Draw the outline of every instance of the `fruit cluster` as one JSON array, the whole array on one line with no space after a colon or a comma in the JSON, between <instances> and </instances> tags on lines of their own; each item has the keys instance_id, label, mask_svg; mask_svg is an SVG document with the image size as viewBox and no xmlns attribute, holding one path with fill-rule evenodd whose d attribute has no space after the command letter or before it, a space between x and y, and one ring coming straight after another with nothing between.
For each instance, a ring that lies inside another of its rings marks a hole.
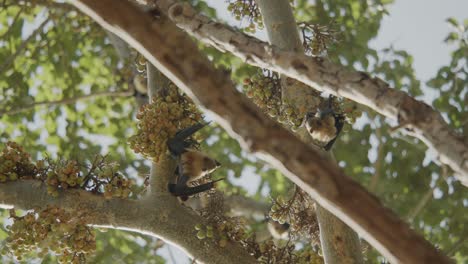
<instances>
[{"instance_id":1,"label":"fruit cluster","mask_svg":"<svg viewBox=\"0 0 468 264\"><path fill-rule=\"evenodd\" d=\"M248 231L244 219L239 217L229 217L224 214L226 210L222 194L218 192L214 192L207 196L207 205L200 212L201 216L208 220L212 224L199 224L195 225L196 235L199 239L215 239L220 247L225 247L230 243L236 242L246 249L249 253L257 259L259 263L315 263L319 264L324 262L307 262L316 253L312 252L307 256L305 253L296 251L293 243L287 245L283 247L278 246L270 239L260 243L256 241L255 235ZM321 260L319 256L316 257Z\"/></svg>"},{"instance_id":2,"label":"fruit cluster","mask_svg":"<svg viewBox=\"0 0 468 264\"><path fill-rule=\"evenodd\" d=\"M97 178L96 182L98 183L103 181L104 191L104 198L110 198L114 197L119 198L127 198L132 192L132 186L134 185L133 181L126 178L120 173L116 172L118 167L117 165L108 165L100 169L102 170L97 174Z\"/></svg>"},{"instance_id":3,"label":"fruit cluster","mask_svg":"<svg viewBox=\"0 0 468 264\"><path fill-rule=\"evenodd\" d=\"M256 74L249 78L244 79L244 83L243 89L247 96L252 99L254 103L262 109L266 111L271 117L277 117L280 115L281 101L281 85L279 77L277 73L266 70L259 70Z\"/></svg>"},{"instance_id":4,"label":"fruit cluster","mask_svg":"<svg viewBox=\"0 0 468 264\"><path fill-rule=\"evenodd\" d=\"M357 104L349 99L345 98L340 103L339 108L341 109L342 113L346 118L346 122L349 124L354 124L358 118L362 116L362 110L358 109Z\"/></svg>"},{"instance_id":5,"label":"fruit cluster","mask_svg":"<svg viewBox=\"0 0 468 264\"><path fill-rule=\"evenodd\" d=\"M320 25L308 22L301 22L297 24L302 35L303 45L305 52L314 56L322 56L326 55L327 51L330 46L338 41L338 31L333 28L337 27L333 24L325 26L326 25Z\"/></svg>"},{"instance_id":6,"label":"fruit cluster","mask_svg":"<svg viewBox=\"0 0 468 264\"><path fill-rule=\"evenodd\" d=\"M228 6L227 10L231 12L237 20L240 20L246 18L249 23L249 25L244 29L246 32L255 33L257 29L263 29L264 26L261 13L259 8L254 0L228 0ZM290 4L293 5L294 0L290 0Z\"/></svg>"},{"instance_id":7,"label":"fruit cluster","mask_svg":"<svg viewBox=\"0 0 468 264\"><path fill-rule=\"evenodd\" d=\"M33 177L36 171L35 166L31 161L29 153L25 152L23 147L14 142L6 142L6 146L0 154L0 182L14 181L21 177Z\"/></svg>"},{"instance_id":8,"label":"fruit cluster","mask_svg":"<svg viewBox=\"0 0 468 264\"><path fill-rule=\"evenodd\" d=\"M281 123L291 127L295 131L302 125L305 114L305 109L303 110L299 109L286 101L282 103L281 84L279 76L277 73L266 70L259 70L256 74L249 78L244 79L244 84L243 89L247 96L252 99L254 103L266 112L270 117L275 118Z\"/></svg>"},{"instance_id":9,"label":"fruit cluster","mask_svg":"<svg viewBox=\"0 0 468 264\"><path fill-rule=\"evenodd\" d=\"M58 189L79 188L84 178L81 175L81 171L77 161L73 160L63 161L56 163L49 163L46 180L48 193L56 198L58 195ZM45 161L37 161L40 167L45 167Z\"/></svg>"},{"instance_id":10,"label":"fruit cluster","mask_svg":"<svg viewBox=\"0 0 468 264\"><path fill-rule=\"evenodd\" d=\"M205 226L201 224L197 224L196 226L195 224L195 230L197 230L197 235L196 233L197 238L201 240L206 239L218 239L218 245L223 248L227 246L229 240L228 236L223 228L224 227L223 225L217 226L216 230L215 231L213 227L214 226L210 225ZM216 238L215 236L216 233Z\"/></svg>"},{"instance_id":11,"label":"fruit cluster","mask_svg":"<svg viewBox=\"0 0 468 264\"><path fill-rule=\"evenodd\" d=\"M287 264L291 263L310 264L323 264L323 260L312 248L308 247L304 248L299 251L295 249L295 244L289 242L284 245L277 244L271 239L258 243L252 235L249 239L245 240L243 246L248 250L250 254L256 258L259 263L274 263Z\"/></svg>"},{"instance_id":12,"label":"fruit cluster","mask_svg":"<svg viewBox=\"0 0 468 264\"><path fill-rule=\"evenodd\" d=\"M137 133L129 138L129 142L130 146L136 153L140 153L147 158L151 159L156 162L167 152L167 147L166 143L168 139L172 138L178 131L191 126L202 120L202 116L196 106L188 96L181 94L176 86L171 83L167 89L163 89L159 93L153 100L151 104L143 105L137 115L138 123L138 129Z\"/></svg>"},{"instance_id":13,"label":"fruit cluster","mask_svg":"<svg viewBox=\"0 0 468 264\"><path fill-rule=\"evenodd\" d=\"M147 61L145 57L139 53L137 53L134 60L134 65L136 69L140 74L145 75L146 75L146 63Z\"/></svg>"},{"instance_id":14,"label":"fruit cluster","mask_svg":"<svg viewBox=\"0 0 468 264\"><path fill-rule=\"evenodd\" d=\"M39 250L39 256L43 257L50 251L54 252L58 257L59 263L83 263L85 259L86 255L94 251L96 247L95 235L91 229L85 223L82 217L78 217L60 208L53 206L49 206L40 212L30 212L21 217L17 216L14 210L10 210L10 217L14 219L12 226L7 226L9 235L2 253L11 253L20 261L24 255L29 253L35 250Z\"/></svg>"},{"instance_id":15,"label":"fruit cluster","mask_svg":"<svg viewBox=\"0 0 468 264\"><path fill-rule=\"evenodd\" d=\"M86 168L74 160L63 160L56 162L49 159L39 160L34 164L30 158L30 154L25 152L21 146L14 142L8 142L0 154L0 182L13 181L19 178L24 178L40 180L47 184L47 190L50 195L57 197L60 189L64 190L72 188L78 189L79 188L92 192L102 194L107 198L115 197L118 198L126 198L130 196L134 183L118 172L118 164L107 162L103 156L97 156L90 168Z\"/></svg>"},{"instance_id":16,"label":"fruit cluster","mask_svg":"<svg viewBox=\"0 0 468 264\"><path fill-rule=\"evenodd\" d=\"M292 103L287 99L282 99L282 91L281 82L278 74L267 70L260 70L249 78L245 78L243 82L243 89L246 95L258 106L271 117L276 119L277 121L290 127L295 132L304 122L304 118L307 112L317 111L317 108L311 109L304 107L297 107L296 103ZM362 111L358 110L355 103L347 99L340 99L334 98L332 101L332 108L334 112L340 115L344 115L347 123L352 124L361 116ZM301 98L301 104L308 106L318 105L317 101L321 93L313 91L311 87ZM328 106L328 99L321 99L318 108L324 108ZM295 85L305 85L297 82Z\"/></svg>"},{"instance_id":17,"label":"fruit cluster","mask_svg":"<svg viewBox=\"0 0 468 264\"><path fill-rule=\"evenodd\" d=\"M291 199L287 200L284 199L280 196L275 200L269 214L271 219L280 223L281 224L288 223L290 226L290 234L293 238L306 237L310 237L313 243L318 245L320 243L319 238L319 229L313 202L308 195L303 192L300 188L297 187Z\"/></svg>"},{"instance_id":18,"label":"fruit cluster","mask_svg":"<svg viewBox=\"0 0 468 264\"><path fill-rule=\"evenodd\" d=\"M76 161L72 160L68 161L61 161L56 163L48 161L46 181L49 194L56 197L59 189L80 188L95 193L103 194L105 198L128 198L132 191L133 181L124 177L121 173L117 172L119 164L106 162L105 157L97 156L90 168L85 173ZM42 161L38 161L38 165Z\"/></svg>"},{"instance_id":19,"label":"fruit cluster","mask_svg":"<svg viewBox=\"0 0 468 264\"><path fill-rule=\"evenodd\" d=\"M295 263L302 264L323 264L324 260L322 256L318 254L315 250L308 246L306 246L306 247L298 251L296 254L298 261Z\"/></svg>"},{"instance_id":20,"label":"fruit cluster","mask_svg":"<svg viewBox=\"0 0 468 264\"><path fill-rule=\"evenodd\" d=\"M245 227L245 223L241 217L229 217L225 215L226 209L224 203L224 197L222 193L214 191L205 196L206 206L200 210L200 215L209 221L213 227L206 227L206 233L211 229L214 233L214 239L218 240L218 245L222 247L226 247L229 241L237 242L244 246L249 237ZM203 229L200 229L200 225L194 226L198 232L203 231Z\"/></svg>"},{"instance_id":21,"label":"fruit cluster","mask_svg":"<svg viewBox=\"0 0 468 264\"><path fill-rule=\"evenodd\" d=\"M249 24L244 30L247 32L255 33L256 28L261 29L264 27L261 14L259 9L254 0L234 0L229 2L227 9L234 15L237 20L240 20L247 17Z\"/></svg>"}]
</instances>

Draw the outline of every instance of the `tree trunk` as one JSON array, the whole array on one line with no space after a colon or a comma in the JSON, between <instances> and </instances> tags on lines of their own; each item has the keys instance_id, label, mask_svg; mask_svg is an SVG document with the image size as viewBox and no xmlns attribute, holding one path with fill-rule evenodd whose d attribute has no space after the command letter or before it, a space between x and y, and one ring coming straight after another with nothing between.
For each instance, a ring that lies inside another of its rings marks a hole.
<instances>
[{"instance_id":1,"label":"tree trunk","mask_svg":"<svg viewBox=\"0 0 468 264\"><path fill-rule=\"evenodd\" d=\"M354 231L332 214L317 204L317 217L319 224L321 245L325 263L331 264L346 263L363 263L363 259L358 236ZM281 49L289 51L303 51L303 49L296 24L289 1L287 0L256 0L261 12L270 42ZM289 101L299 105L295 105L298 107L304 106L310 108L314 106L307 105L299 98L304 98L304 94L312 89L301 85L297 87L297 82L288 85L285 75L282 79L283 98L289 98ZM301 139L311 145L311 138L302 127L299 131Z\"/></svg>"}]
</instances>

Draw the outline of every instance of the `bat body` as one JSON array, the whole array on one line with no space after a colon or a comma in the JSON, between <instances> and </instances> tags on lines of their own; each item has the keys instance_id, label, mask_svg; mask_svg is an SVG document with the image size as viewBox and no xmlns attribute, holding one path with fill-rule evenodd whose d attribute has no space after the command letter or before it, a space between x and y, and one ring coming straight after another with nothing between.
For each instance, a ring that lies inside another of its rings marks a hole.
<instances>
[{"instance_id":1,"label":"bat body","mask_svg":"<svg viewBox=\"0 0 468 264\"><path fill-rule=\"evenodd\" d=\"M308 113L306 117L306 121L305 125L311 137L322 144L325 150L330 150L337 138L343 127L345 119L343 115L335 113L332 108L331 102L332 98L330 96L328 108L320 109L315 113Z\"/></svg>"},{"instance_id":2,"label":"bat body","mask_svg":"<svg viewBox=\"0 0 468 264\"><path fill-rule=\"evenodd\" d=\"M187 184L197 180L207 175L220 167L220 163L197 150L190 148L197 142L187 139L194 133L205 126L207 124L198 124L180 131L172 139L168 140L168 148L173 156L178 159L178 165L175 172L176 176L176 182L169 184L168 189L173 195L178 196L184 201L188 199L188 196L194 195L198 193L206 191L214 187L215 182L219 181L219 180L200 185L199 186L189 187Z\"/></svg>"}]
</instances>

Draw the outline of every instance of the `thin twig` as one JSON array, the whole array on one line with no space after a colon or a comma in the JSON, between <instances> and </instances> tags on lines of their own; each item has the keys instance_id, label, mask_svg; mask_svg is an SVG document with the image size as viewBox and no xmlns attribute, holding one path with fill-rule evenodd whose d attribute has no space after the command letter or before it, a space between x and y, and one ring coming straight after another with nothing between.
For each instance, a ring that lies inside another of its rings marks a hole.
<instances>
[{"instance_id":1,"label":"thin twig","mask_svg":"<svg viewBox=\"0 0 468 264\"><path fill-rule=\"evenodd\" d=\"M384 158L384 145L382 141L382 129L379 125L376 129L376 136L378 140L377 158L374 164L374 167L375 171L368 189L372 192L375 193L378 182L381 176L380 172L382 167L382 163Z\"/></svg>"},{"instance_id":2,"label":"thin twig","mask_svg":"<svg viewBox=\"0 0 468 264\"><path fill-rule=\"evenodd\" d=\"M412 222L427 204L431 199L433 194L434 189L435 187L433 188L429 188L418 203L408 214L406 217L410 223L411 222Z\"/></svg>"},{"instance_id":3,"label":"thin twig","mask_svg":"<svg viewBox=\"0 0 468 264\"><path fill-rule=\"evenodd\" d=\"M434 189L437 187L437 181L434 187L428 189L422 198L416 206L407 214L406 219L411 222L415 219L427 204L431 199L433 196ZM448 170L447 166L443 165L442 168L442 177L443 179L447 179L448 175Z\"/></svg>"},{"instance_id":4,"label":"thin twig","mask_svg":"<svg viewBox=\"0 0 468 264\"><path fill-rule=\"evenodd\" d=\"M8 110L0 111L0 117L4 115L11 115L27 111L33 109L38 106L42 106L44 105L48 106L61 105L71 104L79 101L83 101L88 100L99 97L106 97L104 96L113 97L126 97L130 96L134 94L134 89L127 89L129 90L117 91L112 91L98 92L91 94L84 95L70 98L66 98L58 100L52 101L42 101L31 104L14 109Z\"/></svg>"}]
</instances>

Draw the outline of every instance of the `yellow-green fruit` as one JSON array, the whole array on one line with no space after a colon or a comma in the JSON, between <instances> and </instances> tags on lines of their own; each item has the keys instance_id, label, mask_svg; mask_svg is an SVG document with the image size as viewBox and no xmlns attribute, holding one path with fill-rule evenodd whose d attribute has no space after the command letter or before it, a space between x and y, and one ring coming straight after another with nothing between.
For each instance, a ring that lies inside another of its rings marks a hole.
<instances>
[{"instance_id":1,"label":"yellow-green fruit","mask_svg":"<svg viewBox=\"0 0 468 264\"><path fill-rule=\"evenodd\" d=\"M227 246L228 241L225 239L221 239L219 242L219 246L224 248L225 247Z\"/></svg>"},{"instance_id":2,"label":"yellow-green fruit","mask_svg":"<svg viewBox=\"0 0 468 264\"><path fill-rule=\"evenodd\" d=\"M195 225L195 230L201 230L203 227L204 226L200 223L199 223Z\"/></svg>"},{"instance_id":3,"label":"yellow-green fruit","mask_svg":"<svg viewBox=\"0 0 468 264\"><path fill-rule=\"evenodd\" d=\"M14 173L10 173L9 178L12 182L13 181L17 179L18 179L18 175L17 174L13 172Z\"/></svg>"},{"instance_id":4,"label":"yellow-green fruit","mask_svg":"<svg viewBox=\"0 0 468 264\"><path fill-rule=\"evenodd\" d=\"M206 233L202 230L201 230L197 232L197 238L201 240L205 239L206 237Z\"/></svg>"}]
</instances>

